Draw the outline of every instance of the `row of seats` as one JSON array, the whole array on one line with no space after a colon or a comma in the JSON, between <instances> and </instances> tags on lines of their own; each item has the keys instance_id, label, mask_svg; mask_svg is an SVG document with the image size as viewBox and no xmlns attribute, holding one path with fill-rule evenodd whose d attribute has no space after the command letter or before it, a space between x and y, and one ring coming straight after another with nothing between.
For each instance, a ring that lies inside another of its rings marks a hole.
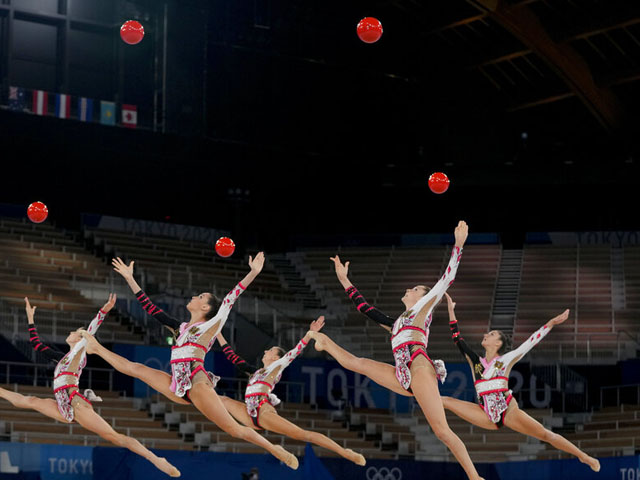
<instances>
[{"instance_id":1,"label":"row of seats","mask_svg":"<svg viewBox=\"0 0 640 480\"><path fill-rule=\"evenodd\" d=\"M18 409L4 400L0 400L0 435L13 441L34 443L113 446L76 423L69 424L57 422L35 411ZM185 444L177 432L168 430L161 421L153 420L146 411L141 410L134 399L122 397L117 392L99 391L97 393L104 401L93 403L94 409L118 432L134 437L147 446L152 448L185 450L193 447ZM11 384L12 385L0 385L7 390L17 391L21 394L53 399L52 388Z\"/></svg>"},{"instance_id":2,"label":"row of seats","mask_svg":"<svg viewBox=\"0 0 640 480\"><path fill-rule=\"evenodd\" d=\"M514 347L524 341L549 319L568 309L572 310L568 320L535 349L536 355L547 358L559 358L566 360L616 361L621 351L625 353L629 340L638 335L637 319L640 312L627 307L614 309L614 284L616 279L612 269L612 249L608 246L577 246L569 247L547 246L525 246L523 253L522 271L514 329ZM627 249L624 249L624 271L628 272ZM627 291L626 298L631 301L634 293ZM628 332L628 336L621 338L621 331Z\"/></svg>"},{"instance_id":3,"label":"row of seats","mask_svg":"<svg viewBox=\"0 0 640 480\"><path fill-rule=\"evenodd\" d=\"M106 252L129 260L135 260L138 273L143 269L147 275L148 280L159 285L161 289L176 288L191 292L213 291L221 297L249 272L249 268L245 259L233 258L223 259L215 255L212 245L202 242L188 242L166 237L150 237L133 233L87 228L84 233L97 244L102 246ZM291 296L282 285L275 271L267 261L263 271L251 286L251 294L275 300L290 300Z\"/></svg>"},{"instance_id":4,"label":"row of seats","mask_svg":"<svg viewBox=\"0 0 640 480\"><path fill-rule=\"evenodd\" d=\"M180 430L187 435L192 435L196 446L201 449L207 449L211 451L226 451L238 453L264 453L261 448L235 438L223 431L215 424L211 422L201 413L188 405L181 405L170 403L160 396L154 396L151 411L157 416L164 416L165 421L178 425ZM342 422L335 419L331 410L319 410L306 404L286 402L278 408L278 413L284 418L292 422L301 428L321 433L327 436L343 447L352 449L361 453L368 458L394 458L394 454L384 451L374 442L362 438L358 432L349 430ZM270 432L260 432L272 443L281 445L286 449L297 455L303 455L305 442L296 440ZM317 456L330 457L338 456L335 452L314 446Z\"/></svg>"},{"instance_id":5,"label":"row of seats","mask_svg":"<svg viewBox=\"0 0 640 480\"><path fill-rule=\"evenodd\" d=\"M48 224L37 225L10 219L1 219L0 224L0 291L0 302L3 306L2 324L4 332L26 336L26 317L24 313L24 297L28 297L32 305L37 306L36 321L40 333L48 338L55 336L58 341L66 337L68 331L86 326L107 298L109 267L89 252L71 235ZM141 342L142 337L134 333L125 318L114 311L101 330L102 338L125 338L134 342ZM98 290L94 298L82 294L82 290Z\"/></svg>"},{"instance_id":6,"label":"row of seats","mask_svg":"<svg viewBox=\"0 0 640 480\"><path fill-rule=\"evenodd\" d=\"M578 361L609 362L634 355L638 345L640 300L640 247L627 247L621 253L621 272L613 273L614 253L609 246L568 247L548 246L524 246L513 330L514 347L524 341L548 320L568 308L572 311L569 320L538 346L533 354L539 357ZM350 260L350 279L370 303L394 317L403 309L400 301L405 289L419 284L432 285L446 266L450 252L449 247L423 247L419 248L345 248L338 250L343 262ZM478 349L482 336L489 328L502 254L499 246L471 246L466 246L455 283L449 291L456 302L456 312L460 328L468 343ZM387 333L358 314L343 293L329 258L336 251L327 249L303 250L299 255L310 281L332 301L327 303L343 313L344 325L338 339L357 354L383 361L392 362ZM452 346L449 334L447 309L443 305L435 311L429 339L429 348L433 355L448 361L459 360L458 352Z\"/></svg>"},{"instance_id":7,"label":"row of seats","mask_svg":"<svg viewBox=\"0 0 640 480\"><path fill-rule=\"evenodd\" d=\"M223 431L192 406L168 403L163 397L154 396L148 410L138 400L120 396L117 392L97 391L104 401L93 403L94 409L117 431L135 438L148 447L164 449L222 451L238 453L264 453L263 449L233 437ZM69 424L57 422L35 411L18 409L2 400L0 406L0 437L20 442L110 446L109 443L75 423ZM344 447L359 451L368 458L393 458L394 454L382 451L374 442L362 439L358 432L348 430L341 422L333 419L331 411L316 410L305 404L289 403L278 409L281 415L302 428L323 433ZM296 455L303 455L305 443L268 432L261 432L273 443L282 445ZM0 387L41 398L53 398L52 389L45 387L10 384ZM318 456L337 456L334 452L317 447Z\"/></svg>"},{"instance_id":8,"label":"row of seats","mask_svg":"<svg viewBox=\"0 0 640 480\"><path fill-rule=\"evenodd\" d=\"M152 286L148 293L169 293L169 297L179 298L204 292L211 292L221 298L249 272L248 255L244 258L239 257L221 258L216 255L212 245L203 242L185 241L166 237L150 236L111 230L85 228L85 237L112 257L118 256L127 261L135 260L136 278L144 280L143 287ZM302 324L309 321L308 315L304 315L302 303L296 301L296 296L283 281L267 254L264 269L243 296L238 299L234 310L259 323L261 328L270 334L276 334L277 330L283 330L292 324ZM186 313L182 308L171 312L179 318Z\"/></svg>"},{"instance_id":9,"label":"row of seats","mask_svg":"<svg viewBox=\"0 0 640 480\"><path fill-rule=\"evenodd\" d=\"M640 405L623 405L623 406L606 408L585 417L584 421L571 426L563 425L563 416L553 415L552 410L526 410L528 414L549 429L562 435L584 452L595 457L634 455L640 445ZM498 430L486 430L472 425L447 411L447 420L452 429L464 443L473 461L490 462L554 459L575 457L548 444L505 428ZM416 446L416 459L433 460L454 460L451 454L438 443L433 434L419 436L416 432L416 440L422 438ZM414 432L431 431L421 413L416 413L417 426L412 428Z\"/></svg>"},{"instance_id":10,"label":"row of seats","mask_svg":"<svg viewBox=\"0 0 640 480\"><path fill-rule=\"evenodd\" d=\"M635 455L640 447L640 405L623 405L616 407L607 407L591 415L587 422L574 425L570 431L561 432L564 437L592 456L600 457L630 455ZM545 459L571 458L568 454L558 451L547 445L544 451L539 453L537 458Z\"/></svg>"}]
</instances>

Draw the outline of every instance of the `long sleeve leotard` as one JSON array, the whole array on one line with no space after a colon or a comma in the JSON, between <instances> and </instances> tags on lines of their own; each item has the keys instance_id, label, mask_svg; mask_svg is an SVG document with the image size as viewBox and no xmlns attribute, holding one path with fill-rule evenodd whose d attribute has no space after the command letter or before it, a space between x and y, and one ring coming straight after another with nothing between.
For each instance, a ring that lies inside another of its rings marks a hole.
<instances>
[{"instance_id":1,"label":"long sleeve leotard","mask_svg":"<svg viewBox=\"0 0 640 480\"><path fill-rule=\"evenodd\" d=\"M259 424L259 411L263 404L268 403L275 406L281 403L277 396L272 392L278 382L281 378L283 372L303 351L307 344L303 337L294 348L289 351L282 357L268 366L261 368L254 367L249 364L237 354L227 345L223 346L227 359L233 363L240 371L250 376L245 393L245 402L248 413L256 426L262 428Z\"/></svg>"},{"instance_id":2,"label":"long sleeve leotard","mask_svg":"<svg viewBox=\"0 0 640 480\"><path fill-rule=\"evenodd\" d=\"M492 422L502 427L507 408L512 399L512 393L508 386L508 379L511 369L520 359L549 333L550 329L546 324L535 332L515 350L496 357L489 362L484 358L475 353L465 342L458 329L458 322L455 318L449 321L453 340L470 365L479 404L485 411Z\"/></svg>"},{"instance_id":3,"label":"long sleeve leotard","mask_svg":"<svg viewBox=\"0 0 640 480\"><path fill-rule=\"evenodd\" d=\"M170 388L177 396L188 398L188 392L191 388L192 384L208 378L214 386L218 379L210 372L206 372L203 366L205 354L211 349L216 337L224 326L234 304L238 297L244 292L245 287L239 282L224 298L215 316L211 319L191 324L187 322L178 325L179 335L176 341L176 345L172 347L171 361L172 373L172 382ZM169 322L178 321L162 312L156 314L160 321L169 326ZM176 327L173 322L171 328Z\"/></svg>"},{"instance_id":4,"label":"long sleeve leotard","mask_svg":"<svg viewBox=\"0 0 640 480\"><path fill-rule=\"evenodd\" d=\"M76 395L90 403L90 400L99 400L99 397L95 397L92 390L86 390L84 395L80 394L78 390L79 380L83 369L86 365L86 339L82 338L65 354L54 347L48 346L42 342L36 328L35 323L29 327L30 341L35 351L39 352L51 361L57 362L54 372L54 379L53 383L54 393L61 415L69 422L74 421L74 412L72 402ZM87 328L87 333L94 334L105 319L106 313L100 310Z\"/></svg>"},{"instance_id":5,"label":"long sleeve leotard","mask_svg":"<svg viewBox=\"0 0 640 480\"><path fill-rule=\"evenodd\" d=\"M248 363L245 359L235 352L229 344L226 343L222 345L222 350L225 355L228 361L232 363L238 371L247 376L250 377L259 367Z\"/></svg>"},{"instance_id":6,"label":"long sleeve leotard","mask_svg":"<svg viewBox=\"0 0 640 480\"><path fill-rule=\"evenodd\" d=\"M395 319L384 313L372 305L368 303L361 293L353 286L351 286L344 291L352 301L359 312L367 316L368 318L382 326L392 328L395 321Z\"/></svg>"},{"instance_id":7,"label":"long sleeve leotard","mask_svg":"<svg viewBox=\"0 0 640 480\"><path fill-rule=\"evenodd\" d=\"M182 322L179 320L169 315L163 310L152 302L146 293L142 289L135 294L136 298L141 305L144 311L156 320L175 332L178 331Z\"/></svg>"},{"instance_id":8,"label":"long sleeve leotard","mask_svg":"<svg viewBox=\"0 0 640 480\"><path fill-rule=\"evenodd\" d=\"M50 346L46 345L40 337L36 327L35 323L29 326L28 330L30 338L29 338L32 348L37 352L48 360L54 362L59 362L63 358L65 354L54 346Z\"/></svg>"},{"instance_id":9,"label":"long sleeve leotard","mask_svg":"<svg viewBox=\"0 0 640 480\"><path fill-rule=\"evenodd\" d=\"M454 281L462 254L462 247L454 247L449 261L444 273L437 283L412 307L395 320L368 303L360 293L351 285L346 291L358 310L369 318L383 326L391 328L391 343L396 366L396 377L404 389L410 391L411 377L411 363L420 355L425 357L433 366L439 379L443 382L446 377L446 370L442 361L432 361L427 353L428 339L433 310L440 301L446 291Z\"/></svg>"}]
</instances>

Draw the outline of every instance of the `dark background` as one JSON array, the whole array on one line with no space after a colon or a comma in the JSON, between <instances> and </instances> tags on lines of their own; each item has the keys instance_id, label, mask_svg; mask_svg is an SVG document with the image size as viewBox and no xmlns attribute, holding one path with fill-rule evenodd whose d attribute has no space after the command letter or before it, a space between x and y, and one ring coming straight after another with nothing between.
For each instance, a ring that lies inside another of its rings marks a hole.
<instances>
[{"instance_id":1,"label":"dark background","mask_svg":"<svg viewBox=\"0 0 640 480\"><path fill-rule=\"evenodd\" d=\"M640 43L640 13L636 2L588 0L511 0L504 5L530 9L554 41L569 46L587 66L597 86L610 93L621 109L616 122L606 125L573 93L572 86L545 57L532 51L490 15L475 21L467 20L482 13L472 1L452 0L445 3L401 1L216 0L212 1L0 0L0 74L3 100L10 85L138 105L139 129L135 131L0 110L1 203L26 204L39 199L49 206L52 221L77 227L80 212L94 212L231 229L236 242L271 249L295 249L297 235L325 233L423 233L449 231L460 217L467 220L472 231L499 231L506 246L519 244L527 230L638 230L637 218ZM354 33L358 20L369 15L379 18L385 29L380 42L364 45ZM145 39L137 46L126 46L118 36L119 25L132 17L145 25ZM426 181L433 171L445 171L453 183L443 196L429 192Z\"/></svg>"}]
</instances>

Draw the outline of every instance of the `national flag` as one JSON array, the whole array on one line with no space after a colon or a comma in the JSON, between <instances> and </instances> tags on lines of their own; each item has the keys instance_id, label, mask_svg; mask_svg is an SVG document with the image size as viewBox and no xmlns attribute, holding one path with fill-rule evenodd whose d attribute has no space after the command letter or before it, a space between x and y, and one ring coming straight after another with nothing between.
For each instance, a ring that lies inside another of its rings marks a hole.
<instances>
[{"instance_id":1,"label":"national flag","mask_svg":"<svg viewBox=\"0 0 640 480\"><path fill-rule=\"evenodd\" d=\"M123 125L129 128L136 128L137 124L137 106L133 105L123 104L122 107L122 121Z\"/></svg>"},{"instance_id":2,"label":"national flag","mask_svg":"<svg viewBox=\"0 0 640 480\"><path fill-rule=\"evenodd\" d=\"M114 126L116 123L116 107L114 102L105 101L101 101L101 114L100 123L104 125L109 125Z\"/></svg>"},{"instance_id":3,"label":"national flag","mask_svg":"<svg viewBox=\"0 0 640 480\"><path fill-rule=\"evenodd\" d=\"M38 115L47 115L48 111L48 94L46 91L38 90L33 90L33 105L32 112Z\"/></svg>"},{"instance_id":4,"label":"national flag","mask_svg":"<svg viewBox=\"0 0 640 480\"><path fill-rule=\"evenodd\" d=\"M82 97L80 97L78 103L78 117L80 121L87 122L93 122L93 99Z\"/></svg>"},{"instance_id":5,"label":"national flag","mask_svg":"<svg viewBox=\"0 0 640 480\"><path fill-rule=\"evenodd\" d=\"M9 103L9 108L14 111L22 111L26 109L26 94L24 88L9 86L9 98L8 96Z\"/></svg>"},{"instance_id":6,"label":"national flag","mask_svg":"<svg viewBox=\"0 0 640 480\"><path fill-rule=\"evenodd\" d=\"M64 94L56 94L55 105L55 117L66 119L70 118L71 96Z\"/></svg>"}]
</instances>

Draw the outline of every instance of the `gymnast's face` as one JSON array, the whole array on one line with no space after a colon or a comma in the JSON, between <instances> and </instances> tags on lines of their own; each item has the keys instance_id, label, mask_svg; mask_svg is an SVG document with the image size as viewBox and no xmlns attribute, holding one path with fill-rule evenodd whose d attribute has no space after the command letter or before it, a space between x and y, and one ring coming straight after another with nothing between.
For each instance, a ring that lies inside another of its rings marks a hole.
<instances>
[{"instance_id":1,"label":"gymnast's face","mask_svg":"<svg viewBox=\"0 0 640 480\"><path fill-rule=\"evenodd\" d=\"M428 287L421 285L411 288L407 289L404 296L402 297L402 301L408 309L415 305L428 291Z\"/></svg>"},{"instance_id":2,"label":"gymnast's face","mask_svg":"<svg viewBox=\"0 0 640 480\"><path fill-rule=\"evenodd\" d=\"M65 341L68 345L72 346L76 344L82 338L78 330L75 331L71 331Z\"/></svg>"},{"instance_id":3,"label":"gymnast's face","mask_svg":"<svg viewBox=\"0 0 640 480\"><path fill-rule=\"evenodd\" d=\"M187 310L192 313L206 313L212 308L209 302L212 296L210 293L201 293L201 294L193 296L187 305Z\"/></svg>"},{"instance_id":4,"label":"gymnast's face","mask_svg":"<svg viewBox=\"0 0 640 480\"><path fill-rule=\"evenodd\" d=\"M494 330L484 334L483 339L481 345L486 349L495 349L497 352L501 348L503 343L499 333L497 330Z\"/></svg>"},{"instance_id":5,"label":"gymnast's face","mask_svg":"<svg viewBox=\"0 0 640 480\"><path fill-rule=\"evenodd\" d=\"M276 361L280 359L280 357L278 347L275 346L271 348L266 350L265 349L262 359L263 365L267 366Z\"/></svg>"}]
</instances>

